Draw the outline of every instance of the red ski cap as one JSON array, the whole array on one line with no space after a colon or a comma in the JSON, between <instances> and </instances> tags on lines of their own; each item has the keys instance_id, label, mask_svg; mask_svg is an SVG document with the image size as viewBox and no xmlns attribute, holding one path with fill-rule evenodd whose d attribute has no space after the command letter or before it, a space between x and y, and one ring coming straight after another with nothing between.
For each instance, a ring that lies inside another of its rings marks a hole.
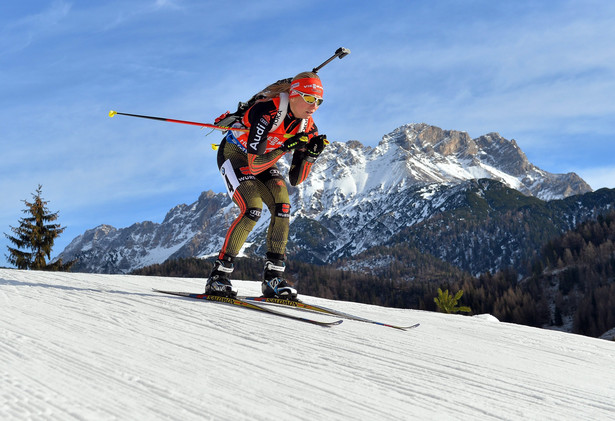
<instances>
[{"instance_id":1,"label":"red ski cap","mask_svg":"<svg viewBox=\"0 0 615 421\"><path fill-rule=\"evenodd\" d=\"M321 83L320 79L316 78L301 78L292 81L290 89L290 97L299 95L294 91L299 91L305 94L313 95L321 99L323 98L324 90Z\"/></svg>"}]
</instances>

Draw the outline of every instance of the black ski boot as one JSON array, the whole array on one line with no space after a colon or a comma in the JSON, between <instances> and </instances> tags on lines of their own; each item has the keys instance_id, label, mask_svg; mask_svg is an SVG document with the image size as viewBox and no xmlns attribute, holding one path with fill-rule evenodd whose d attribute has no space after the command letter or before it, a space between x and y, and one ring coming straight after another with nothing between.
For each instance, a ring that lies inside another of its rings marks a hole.
<instances>
[{"instance_id":1,"label":"black ski boot","mask_svg":"<svg viewBox=\"0 0 615 421\"><path fill-rule=\"evenodd\" d=\"M219 259L214 262L214 266L205 286L205 294L233 298L237 296L237 289L233 287L229 278L234 269L233 263L230 259L226 258L222 260Z\"/></svg>"},{"instance_id":2,"label":"black ski boot","mask_svg":"<svg viewBox=\"0 0 615 421\"><path fill-rule=\"evenodd\" d=\"M271 298L278 298L292 300L297 300L297 291L288 284L283 278L283 273L285 269L285 264L283 260L268 258L265 264L264 271L264 279L262 283L262 292L264 297Z\"/></svg>"}]
</instances>

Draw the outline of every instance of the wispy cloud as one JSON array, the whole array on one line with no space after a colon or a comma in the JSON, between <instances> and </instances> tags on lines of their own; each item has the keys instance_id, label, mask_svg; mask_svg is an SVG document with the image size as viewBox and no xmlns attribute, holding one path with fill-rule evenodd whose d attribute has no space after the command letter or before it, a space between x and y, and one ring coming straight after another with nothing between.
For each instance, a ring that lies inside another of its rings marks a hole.
<instances>
[{"instance_id":1,"label":"wispy cloud","mask_svg":"<svg viewBox=\"0 0 615 421\"><path fill-rule=\"evenodd\" d=\"M0 57L26 48L33 42L42 39L51 32L57 31L61 23L68 15L71 9L71 4L60 0L57 0L44 10L34 14L30 14L15 21L5 23L0 31Z\"/></svg>"},{"instance_id":2,"label":"wispy cloud","mask_svg":"<svg viewBox=\"0 0 615 421\"><path fill-rule=\"evenodd\" d=\"M439 10L413 10L413 4L390 20L375 22L376 27L392 26L384 38L362 39L369 52L351 57L357 65L350 71L360 74L351 81L356 87L344 94L347 103L352 104L345 116L343 109L337 109L343 116L340 120L352 121L354 114L359 114L374 124L360 127L353 121L354 129L337 125L338 132L357 133L353 138L372 141L397 124L420 121L466 131L476 136L492 131L520 140L522 147L532 148L536 143L525 143L518 135L534 131L544 136L540 142L553 145L553 138L568 134L606 134L615 131L615 103L612 99L615 94L615 31L615 4L608 2L589 2L569 1L556 3L538 2L493 3L475 2L458 16ZM404 18L408 29L401 30ZM454 2L446 2L454 12Z\"/></svg>"},{"instance_id":3,"label":"wispy cloud","mask_svg":"<svg viewBox=\"0 0 615 421\"><path fill-rule=\"evenodd\" d=\"M180 4L182 2L175 0L156 0L154 3L154 7L157 9L172 9L177 10L185 8Z\"/></svg>"}]
</instances>

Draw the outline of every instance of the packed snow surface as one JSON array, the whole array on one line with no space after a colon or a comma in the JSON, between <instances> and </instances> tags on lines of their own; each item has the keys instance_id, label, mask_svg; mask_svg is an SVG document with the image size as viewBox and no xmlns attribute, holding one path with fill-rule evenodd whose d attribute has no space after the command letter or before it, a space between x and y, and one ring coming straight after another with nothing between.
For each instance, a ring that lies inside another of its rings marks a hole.
<instances>
[{"instance_id":1,"label":"packed snow surface","mask_svg":"<svg viewBox=\"0 0 615 421\"><path fill-rule=\"evenodd\" d=\"M305 301L389 323L405 325L420 322L419 328L407 331L348 320L335 327L326 328L220 303L156 294L150 288L201 292L204 280L175 278L55 273L0 269L0 420L468 420L615 420L615 342L499 322L488 314L474 317L398 309L303 297ZM241 294L258 294L259 283L236 280ZM286 309L305 316L330 320L328 316Z\"/></svg>"}]
</instances>

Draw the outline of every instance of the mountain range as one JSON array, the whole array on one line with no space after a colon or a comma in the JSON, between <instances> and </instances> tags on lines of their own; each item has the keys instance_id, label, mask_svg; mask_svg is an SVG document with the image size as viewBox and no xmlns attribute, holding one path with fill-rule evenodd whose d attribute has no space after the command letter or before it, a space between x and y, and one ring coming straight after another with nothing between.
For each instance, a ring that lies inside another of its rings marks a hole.
<instances>
[{"instance_id":1,"label":"mountain range","mask_svg":"<svg viewBox=\"0 0 615 421\"><path fill-rule=\"evenodd\" d=\"M292 211L291 228L287 252L290 258L312 263L345 265L350 268L362 266L374 269L384 260L360 257L372 248L403 244L418 248L471 273L480 273L520 263L548 239L612 207L615 202L615 193L607 189L595 192L576 173L552 174L533 165L515 142L492 133L473 139L465 132L442 129L422 123L405 125L384 136L376 147L367 147L356 141L332 142L313 166L311 175L302 185L290 188ZM102 225L87 231L73 240L58 257L66 261L79 259L73 270L100 273L124 273L171 258L212 256L218 253L227 229L239 213L226 194L206 191L192 205L181 204L170 210L161 223L139 222L124 228ZM247 255L262 256L265 233L269 219L265 209L264 214L251 234L243 251ZM281 159L278 164L284 174L289 168L289 159Z\"/></svg>"}]
</instances>

